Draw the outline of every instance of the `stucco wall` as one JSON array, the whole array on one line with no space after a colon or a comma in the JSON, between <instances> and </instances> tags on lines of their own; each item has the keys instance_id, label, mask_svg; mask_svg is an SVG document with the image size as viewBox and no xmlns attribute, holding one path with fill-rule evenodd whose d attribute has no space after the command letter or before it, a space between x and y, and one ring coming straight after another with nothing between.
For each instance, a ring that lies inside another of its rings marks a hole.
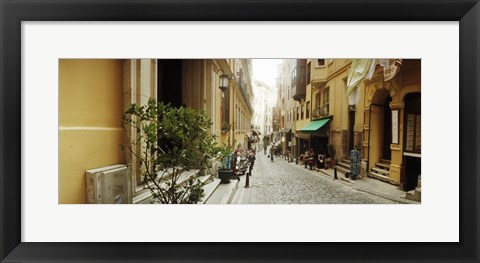
<instances>
[{"instance_id":1,"label":"stucco wall","mask_svg":"<svg viewBox=\"0 0 480 263\"><path fill-rule=\"evenodd\" d=\"M64 204L86 203L85 176L85 170L126 162L122 148L124 133L122 122L122 60L90 60L76 59L72 60L62 59L59 63L59 203Z\"/></svg>"}]
</instances>

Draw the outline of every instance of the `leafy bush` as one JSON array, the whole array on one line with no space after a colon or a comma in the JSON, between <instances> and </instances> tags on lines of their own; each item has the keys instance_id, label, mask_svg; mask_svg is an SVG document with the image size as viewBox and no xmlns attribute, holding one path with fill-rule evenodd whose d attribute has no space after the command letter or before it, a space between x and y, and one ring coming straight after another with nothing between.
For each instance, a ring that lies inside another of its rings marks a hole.
<instances>
[{"instance_id":1,"label":"leafy bush","mask_svg":"<svg viewBox=\"0 0 480 263\"><path fill-rule=\"evenodd\" d=\"M136 128L137 135L129 147L131 151L140 164L139 171L147 187L158 202L166 204L197 203L203 196L203 183L193 175L186 181L182 181L181 173L193 169L205 170L212 167L212 159L218 157L221 147L217 147L214 136L208 132L212 124L209 118L204 112L200 112L190 108L182 107L178 108L150 99L146 105L140 106L133 103L126 112L125 123ZM136 145L140 145L141 152L137 153L132 150Z\"/></svg>"}]
</instances>

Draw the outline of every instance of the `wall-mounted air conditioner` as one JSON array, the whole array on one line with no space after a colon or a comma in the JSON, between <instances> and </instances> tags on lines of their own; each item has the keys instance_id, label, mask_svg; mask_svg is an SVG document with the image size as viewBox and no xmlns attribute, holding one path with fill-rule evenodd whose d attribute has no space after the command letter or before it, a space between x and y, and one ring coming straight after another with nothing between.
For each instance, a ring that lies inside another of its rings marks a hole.
<instances>
[{"instance_id":1,"label":"wall-mounted air conditioner","mask_svg":"<svg viewBox=\"0 0 480 263\"><path fill-rule=\"evenodd\" d=\"M132 203L130 181L128 177L127 165L113 165L111 166L104 167L88 170L86 172L87 203L92 204L128 204Z\"/></svg>"}]
</instances>

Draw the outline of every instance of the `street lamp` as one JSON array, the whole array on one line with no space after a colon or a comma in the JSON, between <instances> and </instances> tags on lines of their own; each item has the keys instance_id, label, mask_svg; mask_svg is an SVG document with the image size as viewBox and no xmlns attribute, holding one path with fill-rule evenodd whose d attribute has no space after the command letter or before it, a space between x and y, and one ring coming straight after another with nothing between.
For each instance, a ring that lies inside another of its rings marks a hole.
<instances>
[{"instance_id":1,"label":"street lamp","mask_svg":"<svg viewBox=\"0 0 480 263\"><path fill-rule=\"evenodd\" d=\"M225 74L224 74L223 70L220 69L218 72L218 73L220 76L219 90L220 88L223 92L224 91L228 88L228 76Z\"/></svg>"}]
</instances>

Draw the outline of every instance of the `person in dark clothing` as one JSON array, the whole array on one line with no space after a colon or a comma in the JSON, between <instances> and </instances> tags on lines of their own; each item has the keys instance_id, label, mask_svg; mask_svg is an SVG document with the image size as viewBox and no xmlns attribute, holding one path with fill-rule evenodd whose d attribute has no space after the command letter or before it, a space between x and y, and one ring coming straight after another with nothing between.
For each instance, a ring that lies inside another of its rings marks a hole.
<instances>
[{"instance_id":1,"label":"person in dark clothing","mask_svg":"<svg viewBox=\"0 0 480 263\"><path fill-rule=\"evenodd\" d=\"M305 157L304 156L305 161L304 164L306 169L308 164L309 167L311 171L313 166L315 162L315 153L313 149L311 148L309 152L308 150Z\"/></svg>"},{"instance_id":2,"label":"person in dark clothing","mask_svg":"<svg viewBox=\"0 0 480 263\"><path fill-rule=\"evenodd\" d=\"M323 152L318 155L318 163L317 168L321 169L325 168L326 157Z\"/></svg>"}]
</instances>

